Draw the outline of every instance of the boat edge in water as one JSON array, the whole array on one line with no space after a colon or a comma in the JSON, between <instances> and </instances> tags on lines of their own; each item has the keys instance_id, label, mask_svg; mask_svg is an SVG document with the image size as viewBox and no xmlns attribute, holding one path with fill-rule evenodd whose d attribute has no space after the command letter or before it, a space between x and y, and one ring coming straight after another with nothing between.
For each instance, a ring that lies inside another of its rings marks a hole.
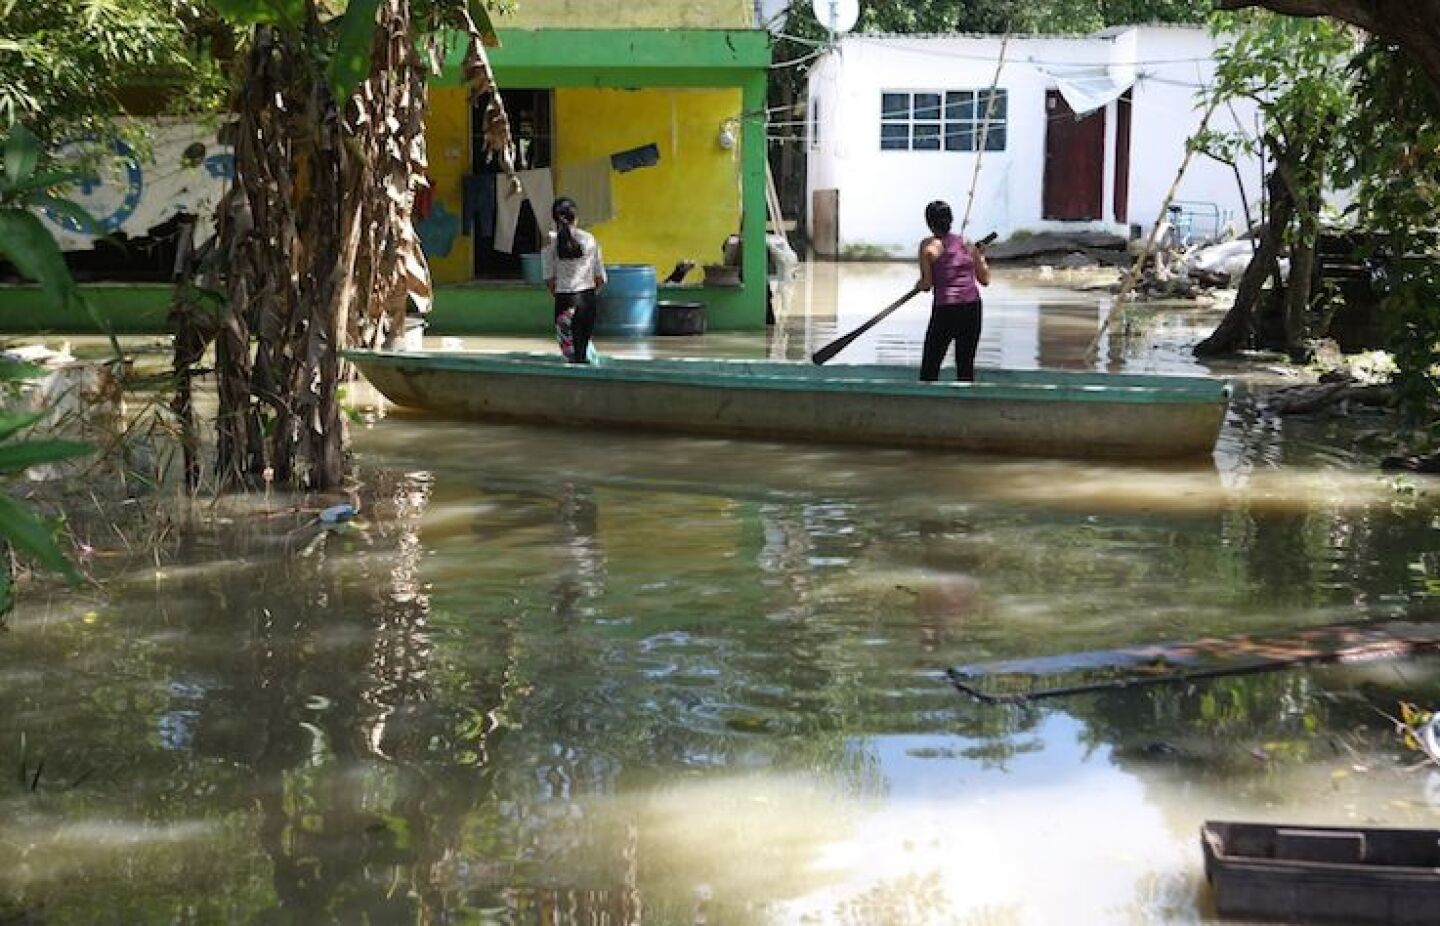
<instances>
[{"instance_id":1,"label":"boat edge in water","mask_svg":"<svg viewBox=\"0 0 1440 926\"><path fill-rule=\"evenodd\" d=\"M1165 459L1208 455L1215 445L1228 401L1229 385L1217 379L1046 371L981 371L978 383L919 383L909 367L821 367L795 362L698 359L607 359L603 365L572 365L553 354L526 353L348 351L343 354L393 404L459 417L556 425L576 425L845 444L940 448L1051 457Z\"/></svg>"},{"instance_id":2,"label":"boat edge in water","mask_svg":"<svg viewBox=\"0 0 1440 926\"><path fill-rule=\"evenodd\" d=\"M1221 821L1208 819L1201 827L1200 837L1206 880L1210 883L1218 913L1223 917L1243 917L1268 921L1397 924L1416 926L1440 922L1440 868L1436 868L1440 830Z\"/></svg>"}]
</instances>

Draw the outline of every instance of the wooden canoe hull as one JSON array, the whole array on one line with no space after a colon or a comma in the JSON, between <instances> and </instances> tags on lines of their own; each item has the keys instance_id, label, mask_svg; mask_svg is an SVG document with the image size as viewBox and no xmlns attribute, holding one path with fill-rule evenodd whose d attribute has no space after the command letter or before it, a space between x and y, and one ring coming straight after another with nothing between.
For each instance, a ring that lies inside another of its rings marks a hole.
<instances>
[{"instance_id":1,"label":"wooden canoe hull","mask_svg":"<svg viewBox=\"0 0 1440 926\"><path fill-rule=\"evenodd\" d=\"M1322 922L1416 926L1440 921L1440 831L1359 827L1319 827L1207 821L1200 832L1206 875L1212 886L1218 911L1221 915L1307 923Z\"/></svg>"},{"instance_id":2,"label":"wooden canoe hull","mask_svg":"<svg viewBox=\"0 0 1440 926\"><path fill-rule=\"evenodd\" d=\"M348 356L389 402L458 417L559 425L580 425L897 447L928 447L1030 455L1093 458L1184 458L1211 452L1226 410L1226 387L1211 381L1175 378L1172 389L1127 380L1106 386L1102 377L1077 375L1072 388L1065 385L1065 374L1046 374L1044 383L1012 379L975 383L918 384L911 369L903 382L892 371L870 380L853 368L822 377L810 365L671 361L607 361L601 367L569 366L536 356L351 352Z\"/></svg>"}]
</instances>

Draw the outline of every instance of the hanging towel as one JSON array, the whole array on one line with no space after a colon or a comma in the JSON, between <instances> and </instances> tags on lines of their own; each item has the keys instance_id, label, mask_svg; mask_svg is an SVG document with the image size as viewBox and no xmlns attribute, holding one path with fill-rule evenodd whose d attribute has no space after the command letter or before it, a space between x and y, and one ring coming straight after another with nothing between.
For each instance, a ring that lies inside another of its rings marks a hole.
<instances>
[{"instance_id":1,"label":"hanging towel","mask_svg":"<svg viewBox=\"0 0 1440 926\"><path fill-rule=\"evenodd\" d=\"M413 207L413 214L416 219L423 220L428 218L434 205L434 181L426 175L423 184L416 189Z\"/></svg>"},{"instance_id":2,"label":"hanging towel","mask_svg":"<svg viewBox=\"0 0 1440 926\"><path fill-rule=\"evenodd\" d=\"M473 175L467 175L462 178L462 196L461 233L467 236L471 234L473 228L477 237L486 238L493 236L495 228L496 202L496 186L494 174L484 173Z\"/></svg>"},{"instance_id":3,"label":"hanging towel","mask_svg":"<svg viewBox=\"0 0 1440 926\"><path fill-rule=\"evenodd\" d=\"M548 168L542 168L516 172L523 190L519 192L514 191L508 178L503 174L496 175L494 189L496 200L494 242L493 247L495 251L507 253L512 251L522 203L526 200L530 202L541 230L542 240L549 225L554 196L552 171Z\"/></svg>"},{"instance_id":4,"label":"hanging towel","mask_svg":"<svg viewBox=\"0 0 1440 926\"><path fill-rule=\"evenodd\" d=\"M581 226L594 225L608 221L615 217L611 179L611 162L609 158L600 158L560 168L561 188L565 194L576 201Z\"/></svg>"},{"instance_id":5,"label":"hanging towel","mask_svg":"<svg viewBox=\"0 0 1440 926\"><path fill-rule=\"evenodd\" d=\"M635 148L613 154L610 159L614 169L619 172L625 172L640 168L654 166L660 161L660 154L656 144L651 143Z\"/></svg>"}]
</instances>

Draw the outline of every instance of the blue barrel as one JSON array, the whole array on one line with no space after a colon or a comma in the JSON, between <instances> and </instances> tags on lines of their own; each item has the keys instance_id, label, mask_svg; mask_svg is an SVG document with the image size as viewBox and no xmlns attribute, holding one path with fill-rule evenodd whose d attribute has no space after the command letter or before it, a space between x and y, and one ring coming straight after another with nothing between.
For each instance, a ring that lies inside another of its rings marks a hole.
<instances>
[{"instance_id":1,"label":"blue barrel","mask_svg":"<svg viewBox=\"0 0 1440 926\"><path fill-rule=\"evenodd\" d=\"M619 337L647 337L654 333L657 308L657 277L655 267L648 265L606 265L608 281L600 295L599 308L595 333L602 336Z\"/></svg>"},{"instance_id":2,"label":"blue barrel","mask_svg":"<svg viewBox=\"0 0 1440 926\"><path fill-rule=\"evenodd\" d=\"M544 282L542 257L540 253L527 253L520 256L523 280L528 283L541 286Z\"/></svg>"}]
</instances>

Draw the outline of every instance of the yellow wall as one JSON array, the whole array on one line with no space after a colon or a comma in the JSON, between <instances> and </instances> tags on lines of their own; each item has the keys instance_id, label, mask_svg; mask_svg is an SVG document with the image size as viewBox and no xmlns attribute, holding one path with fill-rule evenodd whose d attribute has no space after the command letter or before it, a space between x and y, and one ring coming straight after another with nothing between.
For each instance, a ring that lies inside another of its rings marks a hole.
<instances>
[{"instance_id":1,"label":"yellow wall","mask_svg":"<svg viewBox=\"0 0 1440 926\"><path fill-rule=\"evenodd\" d=\"M653 142L660 150L660 162L652 167L611 174L615 218L591 227L601 243L606 262L654 264L662 279L678 260L691 259L697 264L689 281L698 281L703 264L720 262L722 243L728 235L738 233L740 220L739 141L737 129L735 147L726 151L717 142L723 122L741 114L741 90L729 88L712 90L682 89L611 90L607 89L556 89L556 195L566 195L565 167ZM582 218L586 204L579 203Z\"/></svg>"},{"instance_id":2,"label":"yellow wall","mask_svg":"<svg viewBox=\"0 0 1440 926\"><path fill-rule=\"evenodd\" d=\"M432 85L429 89L429 111L427 115L426 138L431 180L435 187L435 203L441 203L452 215L459 216L461 212L461 177L469 172L471 160L469 89L464 87L444 87ZM456 235L452 251L444 257L430 255L429 263L434 280L441 283L465 281L474 277L472 238Z\"/></svg>"},{"instance_id":3,"label":"yellow wall","mask_svg":"<svg viewBox=\"0 0 1440 926\"><path fill-rule=\"evenodd\" d=\"M753 28L754 24L753 0L608 0L519 0L514 12L494 16L495 25L500 28L529 28L556 27L574 29L601 28L689 28L706 29Z\"/></svg>"}]
</instances>

